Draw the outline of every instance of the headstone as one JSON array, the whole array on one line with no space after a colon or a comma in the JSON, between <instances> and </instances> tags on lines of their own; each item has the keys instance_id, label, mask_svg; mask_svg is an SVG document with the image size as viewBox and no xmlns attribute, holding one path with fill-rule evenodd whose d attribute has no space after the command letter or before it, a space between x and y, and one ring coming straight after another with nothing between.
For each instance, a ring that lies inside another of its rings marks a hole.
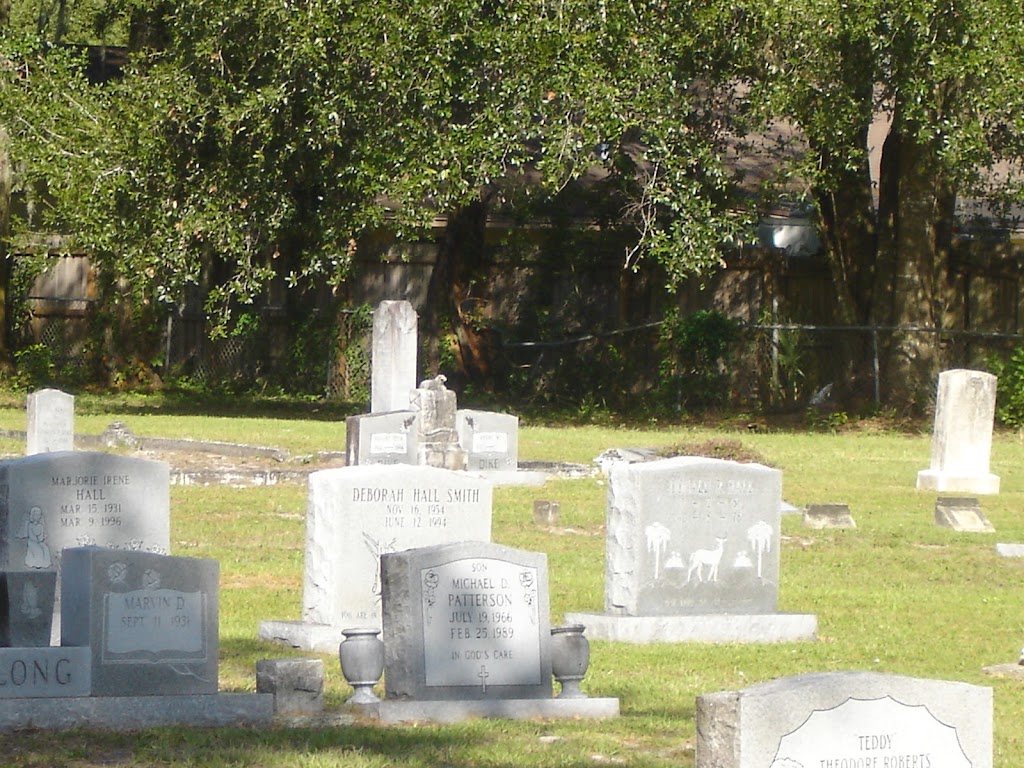
<instances>
[{"instance_id":1,"label":"headstone","mask_svg":"<svg viewBox=\"0 0 1024 768\"><path fill-rule=\"evenodd\" d=\"M467 469L471 471L515 471L518 467L518 417L508 414L465 409L456 411L456 428L460 444L467 453Z\"/></svg>"},{"instance_id":2,"label":"headstone","mask_svg":"<svg viewBox=\"0 0 1024 768\"><path fill-rule=\"evenodd\" d=\"M324 666L322 659L310 659L290 658L257 661L256 672L256 687L258 693L267 693L274 696L274 713L281 715L303 715L319 713L323 710Z\"/></svg>"},{"instance_id":3,"label":"headstone","mask_svg":"<svg viewBox=\"0 0 1024 768\"><path fill-rule=\"evenodd\" d=\"M740 690L707 694L697 698L695 768L791 768L817 766L880 768L993 768L993 690L968 684L857 671L811 674L781 679Z\"/></svg>"},{"instance_id":4,"label":"headstone","mask_svg":"<svg viewBox=\"0 0 1024 768\"><path fill-rule=\"evenodd\" d=\"M346 418L347 466L377 464L416 464L418 460L418 418L416 412L406 410L353 416Z\"/></svg>"},{"instance_id":5,"label":"headstone","mask_svg":"<svg viewBox=\"0 0 1024 768\"><path fill-rule=\"evenodd\" d=\"M434 378L423 381L412 394L411 405L418 414L419 464L453 470L465 470L467 466L467 454L460 443L456 425L457 399L455 393L446 388L444 375L439 375Z\"/></svg>"},{"instance_id":6,"label":"headstone","mask_svg":"<svg viewBox=\"0 0 1024 768\"><path fill-rule=\"evenodd\" d=\"M416 386L418 336L417 331L417 314L408 301L383 301L373 313L371 360L371 413L408 410L411 392Z\"/></svg>"},{"instance_id":7,"label":"headstone","mask_svg":"<svg viewBox=\"0 0 1024 768\"><path fill-rule=\"evenodd\" d=\"M380 561L384 554L414 547L462 541L489 541L491 536L492 482L478 476L425 466L394 467L375 465L322 470L310 474L307 516L302 622L267 621L260 624L260 638L312 650L337 651L341 628L381 626L381 596Z\"/></svg>"},{"instance_id":8,"label":"headstone","mask_svg":"<svg viewBox=\"0 0 1024 768\"><path fill-rule=\"evenodd\" d=\"M565 622L584 624L591 638L641 642L697 640L769 642L812 638L817 629L815 617L777 614L780 551L781 472L766 466L685 455L660 461L614 464L609 477L604 614L568 614ZM714 621L700 621L700 617L714 617Z\"/></svg>"},{"instance_id":9,"label":"headstone","mask_svg":"<svg viewBox=\"0 0 1024 768\"><path fill-rule=\"evenodd\" d=\"M385 692L388 699L448 700L550 698L552 694L547 558L543 553L527 552L489 543L471 542L419 548L382 556L385 657Z\"/></svg>"},{"instance_id":10,"label":"headstone","mask_svg":"<svg viewBox=\"0 0 1024 768\"><path fill-rule=\"evenodd\" d=\"M804 512L803 519L805 526L814 529L839 529L856 528L856 524L850 513L848 505L844 504L810 504Z\"/></svg>"},{"instance_id":11,"label":"headstone","mask_svg":"<svg viewBox=\"0 0 1024 768\"><path fill-rule=\"evenodd\" d=\"M939 377L934 423L930 469L919 471L917 478L917 489L941 492L959 492L979 494L994 494L999 492L1000 479L989 470L996 393L997 377L985 372L956 369L942 372Z\"/></svg>"},{"instance_id":12,"label":"headstone","mask_svg":"<svg viewBox=\"0 0 1024 768\"><path fill-rule=\"evenodd\" d=\"M213 560L170 556L97 547L81 547L66 550L63 557L61 621L61 646L89 647L91 655L92 696L215 694L218 688L218 630L219 565Z\"/></svg>"},{"instance_id":13,"label":"headstone","mask_svg":"<svg viewBox=\"0 0 1024 768\"><path fill-rule=\"evenodd\" d=\"M62 550L68 547L92 545L165 553L169 550L169 469L167 463L103 453L82 451L46 453L0 462L0 569L58 570Z\"/></svg>"},{"instance_id":14,"label":"headstone","mask_svg":"<svg viewBox=\"0 0 1024 768\"><path fill-rule=\"evenodd\" d=\"M558 525L560 520L560 502L552 500L534 500L533 504L534 520L539 525L549 526Z\"/></svg>"},{"instance_id":15,"label":"headstone","mask_svg":"<svg viewBox=\"0 0 1024 768\"><path fill-rule=\"evenodd\" d=\"M50 699L63 703L70 698L89 696L91 691L91 674L90 653L88 648L50 646L0 647L0 730L6 723L5 704L17 704L17 711L24 713L27 708L23 706L25 699ZM37 720L31 724L35 729L46 726Z\"/></svg>"},{"instance_id":16,"label":"headstone","mask_svg":"<svg viewBox=\"0 0 1024 768\"><path fill-rule=\"evenodd\" d=\"M0 647L41 647L50 645L55 601L56 571L21 570L0 572Z\"/></svg>"},{"instance_id":17,"label":"headstone","mask_svg":"<svg viewBox=\"0 0 1024 768\"><path fill-rule=\"evenodd\" d=\"M778 594L781 472L764 466L697 457L681 457L654 462L615 465L611 470L609 490L605 612L629 615L665 615L721 613L762 613L775 611Z\"/></svg>"},{"instance_id":18,"label":"headstone","mask_svg":"<svg viewBox=\"0 0 1024 768\"><path fill-rule=\"evenodd\" d=\"M959 532L984 533L993 533L995 529L984 515L976 498L952 497L939 497L936 502L935 511L935 521L937 525L950 528Z\"/></svg>"},{"instance_id":19,"label":"headstone","mask_svg":"<svg viewBox=\"0 0 1024 768\"><path fill-rule=\"evenodd\" d=\"M32 455L45 452L70 451L74 449L74 396L55 389L43 389L30 394L27 399L27 434L26 455Z\"/></svg>"}]
</instances>

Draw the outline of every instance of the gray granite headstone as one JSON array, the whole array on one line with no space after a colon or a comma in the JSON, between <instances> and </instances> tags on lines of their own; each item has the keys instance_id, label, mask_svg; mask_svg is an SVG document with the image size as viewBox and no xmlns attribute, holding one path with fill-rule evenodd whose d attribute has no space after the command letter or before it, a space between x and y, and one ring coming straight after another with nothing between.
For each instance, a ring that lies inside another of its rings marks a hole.
<instances>
[{"instance_id":1,"label":"gray granite headstone","mask_svg":"<svg viewBox=\"0 0 1024 768\"><path fill-rule=\"evenodd\" d=\"M558 525L560 521L560 502L556 500L534 500L533 507L534 521L539 525L549 526Z\"/></svg>"},{"instance_id":2,"label":"gray granite headstone","mask_svg":"<svg viewBox=\"0 0 1024 768\"><path fill-rule=\"evenodd\" d=\"M20 647L0 648L0 703L8 699L63 699L89 696L91 691L91 662L89 648L46 646L42 647ZM0 706L0 728L5 719ZM45 727L35 721L31 727Z\"/></svg>"},{"instance_id":3,"label":"gray granite headstone","mask_svg":"<svg viewBox=\"0 0 1024 768\"><path fill-rule=\"evenodd\" d=\"M460 444L467 453L467 469L471 471L515 471L518 467L518 417L508 414L475 410L461 409L456 411L456 427Z\"/></svg>"},{"instance_id":4,"label":"gray granite headstone","mask_svg":"<svg viewBox=\"0 0 1024 768\"><path fill-rule=\"evenodd\" d=\"M992 689L961 683L857 671L811 674L781 679L740 690L703 695L697 698L695 768L803 768L837 766L876 768L993 768L993 702Z\"/></svg>"},{"instance_id":5,"label":"gray granite headstone","mask_svg":"<svg viewBox=\"0 0 1024 768\"><path fill-rule=\"evenodd\" d=\"M215 560L179 557L95 547L84 547L65 550L62 571L61 646L90 648L92 663L92 694L102 696L136 696L214 694L218 688L218 631L219 565Z\"/></svg>"},{"instance_id":6,"label":"gray granite headstone","mask_svg":"<svg viewBox=\"0 0 1024 768\"><path fill-rule=\"evenodd\" d=\"M31 455L44 452L67 451L74 450L74 396L55 389L43 389L30 394L27 399L27 433L26 454Z\"/></svg>"},{"instance_id":7,"label":"gray granite headstone","mask_svg":"<svg viewBox=\"0 0 1024 768\"><path fill-rule=\"evenodd\" d=\"M982 511L976 498L966 497L940 497L936 500L935 513L935 521L937 525L950 528L959 532L978 533L993 533L995 529Z\"/></svg>"},{"instance_id":8,"label":"gray granite headstone","mask_svg":"<svg viewBox=\"0 0 1024 768\"><path fill-rule=\"evenodd\" d=\"M418 316L408 301L384 301L379 304L373 315L371 354L371 413L405 410L409 408L410 394L416 387L418 333L417 328Z\"/></svg>"},{"instance_id":9,"label":"gray granite headstone","mask_svg":"<svg viewBox=\"0 0 1024 768\"><path fill-rule=\"evenodd\" d=\"M942 372L939 376L934 422L930 467L917 473L917 488L923 490L980 494L995 494L999 492L1000 480L989 468L996 397L997 377L986 372L956 369Z\"/></svg>"},{"instance_id":10,"label":"gray granite headstone","mask_svg":"<svg viewBox=\"0 0 1024 768\"><path fill-rule=\"evenodd\" d=\"M0 570L57 570L58 606L60 602L60 574L61 553L65 548L92 545L160 553L169 552L169 468L166 463L99 452L66 451L46 453L0 462ZM55 607L55 631L59 626L59 607Z\"/></svg>"},{"instance_id":11,"label":"gray granite headstone","mask_svg":"<svg viewBox=\"0 0 1024 768\"><path fill-rule=\"evenodd\" d=\"M50 645L54 611L56 584L56 571L20 570L0 572L0 647L41 647Z\"/></svg>"},{"instance_id":12,"label":"gray granite headstone","mask_svg":"<svg viewBox=\"0 0 1024 768\"><path fill-rule=\"evenodd\" d=\"M274 699L274 712L280 715L303 715L323 712L324 666L322 659L289 658L284 659L258 660L256 667L256 682L257 692L273 694Z\"/></svg>"},{"instance_id":13,"label":"gray granite headstone","mask_svg":"<svg viewBox=\"0 0 1024 768\"><path fill-rule=\"evenodd\" d=\"M388 699L453 700L550 698L552 694L547 558L544 553L528 552L488 543L470 542L409 550L382 556L385 657L385 692Z\"/></svg>"},{"instance_id":14,"label":"gray granite headstone","mask_svg":"<svg viewBox=\"0 0 1024 768\"><path fill-rule=\"evenodd\" d=\"M610 472L606 556L605 611L627 615L668 615L724 613L767 613L776 610L779 570L781 472L764 466L698 457L680 457L651 462L614 464Z\"/></svg>"},{"instance_id":15,"label":"gray granite headstone","mask_svg":"<svg viewBox=\"0 0 1024 768\"><path fill-rule=\"evenodd\" d=\"M416 464L418 460L418 418L416 412L406 410L353 416L346 418L347 466L377 464Z\"/></svg>"}]
</instances>

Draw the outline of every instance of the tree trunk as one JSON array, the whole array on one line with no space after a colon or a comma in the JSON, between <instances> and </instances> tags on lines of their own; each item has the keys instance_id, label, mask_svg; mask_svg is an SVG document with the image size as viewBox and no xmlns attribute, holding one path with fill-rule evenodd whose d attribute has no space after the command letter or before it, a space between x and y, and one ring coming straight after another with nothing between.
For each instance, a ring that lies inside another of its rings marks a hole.
<instances>
[{"instance_id":1,"label":"tree trunk","mask_svg":"<svg viewBox=\"0 0 1024 768\"><path fill-rule=\"evenodd\" d=\"M952 294L950 261L955 205L955 189L939 166L936 147L918 141L913 131L901 125L897 117L884 144L881 162L879 209L880 238L874 322L881 325L920 330L894 332L881 347L881 369L885 400L895 406L920 410L934 393L934 383L942 365L940 330L945 327Z\"/></svg>"},{"instance_id":2,"label":"tree trunk","mask_svg":"<svg viewBox=\"0 0 1024 768\"><path fill-rule=\"evenodd\" d=\"M873 282L878 244L874 206L868 161L866 157L859 168L843 168L838 179L832 179L830 185L813 190L820 218L819 226L833 278L838 310L838 324L850 326L863 326L868 323L874 296ZM872 338L865 332L846 331L837 333L834 352L842 365L834 371L833 397L836 401L850 406L873 399L872 362L873 357ZM824 148L816 148L822 168L839 166ZM867 146L867 125L860 134L861 146Z\"/></svg>"},{"instance_id":3,"label":"tree trunk","mask_svg":"<svg viewBox=\"0 0 1024 768\"><path fill-rule=\"evenodd\" d=\"M8 343L8 325L7 306L9 289L13 266L13 257L9 250L10 211L13 179L13 175L8 148L9 139L5 130L0 125L0 370L9 370L12 365L10 349ZM1 7L5 0L0 0ZM0 26L4 25L0 19Z\"/></svg>"},{"instance_id":4,"label":"tree trunk","mask_svg":"<svg viewBox=\"0 0 1024 768\"><path fill-rule=\"evenodd\" d=\"M488 207L484 201L478 200L450 212L446 228L437 252L437 260L428 285L426 316L424 320L424 376L428 378L442 372L454 381L454 387L461 388L470 383L487 387L492 384L494 349L493 335L486 325L486 310L490 297L481 293L476 279L483 260ZM441 370L448 364L454 364L455 370Z\"/></svg>"}]
</instances>

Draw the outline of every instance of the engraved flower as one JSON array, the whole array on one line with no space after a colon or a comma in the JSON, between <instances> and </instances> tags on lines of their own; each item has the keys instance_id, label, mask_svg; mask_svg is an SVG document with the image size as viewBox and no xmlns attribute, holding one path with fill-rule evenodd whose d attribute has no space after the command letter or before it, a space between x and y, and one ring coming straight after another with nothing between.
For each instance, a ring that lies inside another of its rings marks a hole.
<instances>
[{"instance_id":1,"label":"engraved flower","mask_svg":"<svg viewBox=\"0 0 1024 768\"><path fill-rule=\"evenodd\" d=\"M144 573L142 579L142 586L146 589L155 589L159 588L161 579L160 575L155 569L147 569Z\"/></svg>"},{"instance_id":2,"label":"engraved flower","mask_svg":"<svg viewBox=\"0 0 1024 768\"><path fill-rule=\"evenodd\" d=\"M123 562L114 562L108 568L108 578L111 583L118 584L124 583L127 575L127 564Z\"/></svg>"},{"instance_id":3,"label":"engraved flower","mask_svg":"<svg viewBox=\"0 0 1024 768\"><path fill-rule=\"evenodd\" d=\"M532 571L522 571L519 575L519 580L522 587L527 588L532 587L534 583L534 577Z\"/></svg>"},{"instance_id":4,"label":"engraved flower","mask_svg":"<svg viewBox=\"0 0 1024 768\"><path fill-rule=\"evenodd\" d=\"M424 580L425 584L430 588L436 588L439 582L439 576L435 571L430 571L425 575Z\"/></svg>"}]
</instances>

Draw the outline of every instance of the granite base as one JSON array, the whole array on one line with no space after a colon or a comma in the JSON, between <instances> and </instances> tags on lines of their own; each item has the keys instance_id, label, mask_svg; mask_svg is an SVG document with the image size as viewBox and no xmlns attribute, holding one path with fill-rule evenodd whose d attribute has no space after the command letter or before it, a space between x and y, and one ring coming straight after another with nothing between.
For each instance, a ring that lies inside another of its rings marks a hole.
<instances>
[{"instance_id":1,"label":"granite base","mask_svg":"<svg viewBox=\"0 0 1024 768\"><path fill-rule=\"evenodd\" d=\"M109 697L72 697L33 699L0 699L0 731L28 729L63 730L78 728L120 731L179 725L205 727L268 726L273 722L273 696L268 694L212 694L196 695Z\"/></svg>"},{"instance_id":2,"label":"granite base","mask_svg":"<svg viewBox=\"0 0 1024 768\"><path fill-rule=\"evenodd\" d=\"M417 722L456 723L471 719L485 718L517 720L540 719L606 719L619 717L619 700L615 698L583 698L569 699L552 698L548 699L442 700L433 701L417 700L383 700L376 704L358 705L363 717L377 720L383 724L393 724Z\"/></svg>"},{"instance_id":3,"label":"granite base","mask_svg":"<svg viewBox=\"0 0 1024 768\"><path fill-rule=\"evenodd\" d=\"M742 615L721 614L681 616L621 616L602 614L569 613L565 617L564 624L581 624L585 626L585 634L591 640L604 640L638 644L695 642L700 643L775 643L816 640L817 616L812 614L776 614Z\"/></svg>"}]
</instances>

